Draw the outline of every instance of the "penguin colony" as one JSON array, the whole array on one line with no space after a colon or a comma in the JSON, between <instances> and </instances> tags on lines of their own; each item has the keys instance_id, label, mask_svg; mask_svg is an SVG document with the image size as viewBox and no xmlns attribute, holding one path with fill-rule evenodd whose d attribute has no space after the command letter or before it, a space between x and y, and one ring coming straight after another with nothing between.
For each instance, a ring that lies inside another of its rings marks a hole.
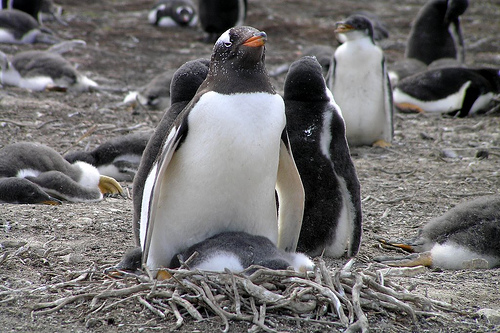
<instances>
[{"instance_id":1,"label":"penguin colony","mask_svg":"<svg viewBox=\"0 0 500 333\"><path fill-rule=\"evenodd\" d=\"M349 148L363 145L387 147L393 142L394 110L452 114L463 117L486 110L500 90L499 70L492 68L469 68L461 64L441 67L432 64L451 58L460 63L466 61L460 21L468 6L468 0L432 0L425 4L414 21L407 43L405 61L392 84L380 40L389 36L384 26L375 16L355 14L336 24L335 33L340 45L335 48L319 48L322 56L301 58L288 67L282 97L271 84L265 63L266 33L244 24L248 5L246 0L223 1L203 0L196 6L191 0L160 0L147 14L148 23L161 28L193 28L199 25L204 32L203 41L214 44L211 59L197 59L158 75L148 84L126 96L124 103L135 102L164 113L154 132L137 133L113 138L91 151L70 152L63 157L48 146L20 142L0 149L0 202L61 204L61 200L73 202L102 200L105 193L123 193L116 180L133 182L133 232L137 247L126 255L117 268L137 271L144 267L155 273L163 267L177 268L194 253L199 253L189 267L196 269L242 271L255 264L278 270L292 267L299 271L312 269L313 263L308 256L353 257L358 253L362 239L361 189ZM97 91L99 84L82 74L61 55L76 46L85 46L83 41L64 42L39 21L39 2L24 10L20 0L17 7L0 10L0 43L55 44L44 51L32 50L10 55L0 53L1 84L37 91ZM499 198L485 198L457 207L426 225L417 239L407 242L383 241L388 244L425 254L417 264L453 269L464 267L464 261L483 259L488 269L500 264L500 249L484 244L498 244ZM461 253L457 258L450 258L450 253Z\"/></svg>"}]
</instances>

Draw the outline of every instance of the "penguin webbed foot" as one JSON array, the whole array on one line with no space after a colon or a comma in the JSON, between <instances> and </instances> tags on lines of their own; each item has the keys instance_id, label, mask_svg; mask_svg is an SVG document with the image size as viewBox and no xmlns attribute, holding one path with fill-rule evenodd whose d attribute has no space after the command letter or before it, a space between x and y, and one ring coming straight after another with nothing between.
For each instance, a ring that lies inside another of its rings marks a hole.
<instances>
[{"instance_id":1,"label":"penguin webbed foot","mask_svg":"<svg viewBox=\"0 0 500 333\"><path fill-rule=\"evenodd\" d=\"M398 110L399 112L404 113L419 113L424 114L425 112L422 108L416 105L409 103L399 103L395 104L395 106Z\"/></svg>"},{"instance_id":2,"label":"penguin webbed foot","mask_svg":"<svg viewBox=\"0 0 500 333\"><path fill-rule=\"evenodd\" d=\"M145 279L147 277L142 270L142 251L141 247L137 247L128 251L123 255L122 259L116 266L110 267L104 270L104 274L112 278L123 279L129 277L137 278L141 280Z\"/></svg>"},{"instance_id":3,"label":"penguin webbed foot","mask_svg":"<svg viewBox=\"0 0 500 333\"><path fill-rule=\"evenodd\" d=\"M402 250L404 254L405 253L414 253L415 251L414 245L415 245L413 241L408 241L388 240L384 238L380 237L376 239L380 244L383 247L387 249L398 250Z\"/></svg>"},{"instance_id":4,"label":"penguin webbed foot","mask_svg":"<svg viewBox=\"0 0 500 333\"><path fill-rule=\"evenodd\" d=\"M412 267L419 266L432 267L432 257L430 251L425 251L427 252L415 253L410 255L398 257L379 256L374 258L375 261L382 263L389 266L396 267Z\"/></svg>"},{"instance_id":5,"label":"penguin webbed foot","mask_svg":"<svg viewBox=\"0 0 500 333\"><path fill-rule=\"evenodd\" d=\"M385 148L392 146L390 145L392 144L382 139L375 141L372 145L372 147L376 147Z\"/></svg>"},{"instance_id":6,"label":"penguin webbed foot","mask_svg":"<svg viewBox=\"0 0 500 333\"><path fill-rule=\"evenodd\" d=\"M121 186L114 178L102 175L100 177L98 186L100 190L103 195L119 195L123 197L125 197L123 188Z\"/></svg>"}]
</instances>

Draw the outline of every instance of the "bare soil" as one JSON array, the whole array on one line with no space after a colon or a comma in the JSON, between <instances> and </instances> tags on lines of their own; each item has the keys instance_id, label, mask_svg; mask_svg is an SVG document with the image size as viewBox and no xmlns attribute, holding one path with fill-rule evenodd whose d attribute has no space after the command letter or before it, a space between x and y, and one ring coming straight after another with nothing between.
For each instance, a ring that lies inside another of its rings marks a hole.
<instances>
[{"instance_id":1,"label":"bare soil","mask_svg":"<svg viewBox=\"0 0 500 333\"><path fill-rule=\"evenodd\" d=\"M79 94L55 92L31 92L7 86L0 93L0 147L19 141L43 142L63 153L69 150L93 148L110 137L155 127L163 113L154 111L134 110L120 105L126 91L145 84L162 70L179 68L186 61L210 55L212 46L201 42L201 31L194 29L159 29L147 24L146 15L153 2L144 0L88 1L67 0L58 2L64 9L65 27L51 21L45 24L64 39L84 39L88 46L65 54L84 74L111 90ZM72 304L48 315L32 315L32 304L71 295L72 287L52 290L53 297L39 296L35 289L75 278L82 271L98 272L117 263L125 251L134 246L131 227L132 203L131 198L108 198L96 204L64 204L60 206L20 205L0 204L0 241L11 240L10 247L0 248L0 332L101 332L116 331L125 332L170 330L175 322L173 317L161 320L135 302L104 312L91 313L87 308ZM424 114L397 114L395 118L395 139L392 147L386 149L365 147L351 149L362 187L364 222L364 237L357 265L366 268L375 256L392 254L377 244L376 236L404 238L414 236L419 227L457 204L482 195L498 193L500 186L500 118L498 112L489 115L462 119ZM350 1L250 0L247 24L267 32L269 38L266 57L269 70L298 58L305 47L315 44L336 45L333 32L334 23L359 10L374 11L387 25L391 37L382 42L389 63L402 58L411 21L425 0ZM389 332L494 332L500 329L474 312L482 308L500 309L500 269L446 271L427 269L423 274L392 279L414 293L453 304L457 310L441 317L421 318L413 325L402 315L385 316L373 311L366 312L372 331ZM472 1L462 20L468 64L500 67L500 5L495 1ZM221 323L216 319L200 322L186 321L180 332L218 330ZM279 330L328 331L328 326L301 325L285 320ZM8 54L30 49L45 49L46 45L0 45L0 50ZM233 322L230 331L243 331L249 328L247 323ZM345 260L327 260L330 267L339 267ZM18 297L12 291L22 289L35 291ZM277 89L282 91L283 77L273 79ZM486 159L475 158L481 149L490 153ZM124 187L131 193L131 183L123 183ZM105 279L96 273L94 279Z\"/></svg>"}]
</instances>

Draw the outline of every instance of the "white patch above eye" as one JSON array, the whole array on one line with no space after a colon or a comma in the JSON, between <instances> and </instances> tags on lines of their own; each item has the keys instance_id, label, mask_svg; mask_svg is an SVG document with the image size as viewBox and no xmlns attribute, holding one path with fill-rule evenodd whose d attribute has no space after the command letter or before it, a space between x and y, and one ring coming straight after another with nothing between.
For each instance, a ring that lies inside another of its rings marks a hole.
<instances>
[{"instance_id":1,"label":"white patch above eye","mask_svg":"<svg viewBox=\"0 0 500 333\"><path fill-rule=\"evenodd\" d=\"M216 43L217 44L224 44L231 43L230 36L230 29L229 29L220 36Z\"/></svg>"}]
</instances>

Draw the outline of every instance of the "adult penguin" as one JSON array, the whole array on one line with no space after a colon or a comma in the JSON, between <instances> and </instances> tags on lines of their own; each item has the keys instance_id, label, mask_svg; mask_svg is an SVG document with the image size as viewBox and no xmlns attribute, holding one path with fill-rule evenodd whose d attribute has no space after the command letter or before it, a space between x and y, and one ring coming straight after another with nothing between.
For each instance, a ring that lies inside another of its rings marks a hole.
<instances>
[{"instance_id":1,"label":"adult penguin","mask_svg":"<svg viewBox=\"0 0 500 333\"><path fill-rule=\"evenodd\" d=\"M304 57L291 65L285 81L284 94L288 131L297 166L304 186L305 194L304 216L297 249L312 256L323 254L333 257L341 257L347 248L347 254L350 258L357 253L361 242L362 224L362 217L360 193L360 186L345 135L345 127L341 112L326 84L322 74L322 67L314 57Z\"/></svg>"},{"instance_id":2,"label":"adult penguin","mask_svg":"<svg viewBox=\"0 0 500 333\"><path fill-rule=\"evenodd\" d=\"M369 19L361 15L352 15L343 22L337 23L335 31L345 42L336 49L330 70L328 85L337 103L340 107L346 124L346 135L350 146L367 145L386 146L391 144L393 133L393 116L392 93L385 62L383 51L374 42L372 25Z\"/></svg>"},{"instance_id":3,"label":"adult penguin","mask_svg":"<svg viewBox=\"0 0 500 333\"><path fill-rule=\"evenodd\" d=\"M198 21L198 17L196 12L195 5L191 0L160 0L153 7L148 14L148 20L150 24L162 27L192 27L196 25Z\"/></svg>"},{"instance_id":4,"label":"adult penguin","mask_svg":"<svg viewBox=\"0 0 500 333\"><path fill-rule=\"evenodd\" d=\"M231 27L243 25L246 16L247 6L247 0L199 0L198 6L198 13L201 27L206 34L205 41L209 43L214 43L222 33Z\"/></svg>"},{"instance_id":5,"label":"adult penguin","mask_svg":"<svg viewBox=\"0 0 500 333\"><path fill-rule=\"evenodd\" d=\"M393 266L404 266L408 267L420 265L450 269L475 268L491 268L500 266L500 195L491 195L477 198L457 205L444 214L431 220L419 230L418 236L411 240L396 241L380 239L380 242L404 249L410 252L416 252L416 254L400 258L375 258L377 260Z\"/></svg>"},{"instance_id":6,"label":"adult penguin","mask_svg":"<svg viewBox=\"0 0 500 333\"><path fill-rule=\"evenodd\" d=\"M423 62L427 65L436 60L442 58L457 58L457 44L459 44L462 50L460 60L464 62L465 55L463 38L460 26L460 17L466 10L468 6L468 0L431 0L424 5L419 12L413 24L408 39L405 54L405 58L414 58ZM450 26L455 30L450 33ZM453 36L456 35L456 40Z\"/></svg>"},{"instance_id":7,"label":"adult penguin","mask_svg":"<svg viewBox=\"0 0 500 333\"><path fill-rule=\"evenodd\" d=\"M7 178L20 179L1 184L4 192L10 187L12 201L2 199L9 202L22 202L21 198L23 190L29 196L31 191L26 185L25 179L36 185L50 196L59 199L74 202L88 202L101 201L104 193L122 194L123 190L115 179L100 175L98 170L90 164L79 161L72 164L67 161L55 150L45 145L27 142L20 142L5 146L0 151L0 178Z\"/></svg>"},{"instance_id":8,"label":"adult penguin","mask_svg":"<svg viewBox=\"0 0 500 333\"><path fill-rule=\"evenodd\" d=\"M168 266L174 254L216 234L227 231L239 231L268 238L282 250L295 251L302 221L304 194L302 184L292 156L285 127L285 112L283 99L275 91L270 82L264 62L266 34L252 27L243 26L232 28L223 33L215 44L207 77L192 100L177 118L163 142L158 156L146 178L141 205L140 222L140 240L143 251L143 264L154 271L161 267ZM275 188L279 199L279 214L276 205Z\"/></svg>"}]
</instances>

